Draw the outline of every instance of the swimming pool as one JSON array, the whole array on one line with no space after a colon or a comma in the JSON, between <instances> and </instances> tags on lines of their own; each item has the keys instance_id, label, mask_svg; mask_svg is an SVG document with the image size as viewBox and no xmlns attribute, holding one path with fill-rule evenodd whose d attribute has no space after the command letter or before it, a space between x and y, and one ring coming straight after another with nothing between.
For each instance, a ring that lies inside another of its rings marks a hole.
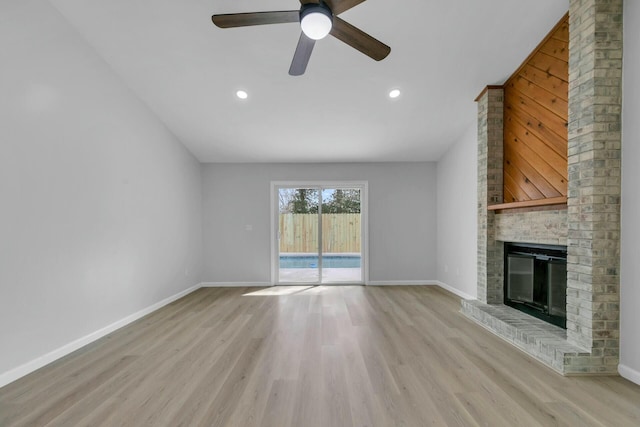
<instances>
[{"instance_id":1,"label":"swimming pool","mask_svg":"<svg viewBox=\"0 0 640 427\"><path fill-rule=\"evenodd\" d=\"M323 268L360 268L361 264L361 257L358 255L326 255L322 257ZM318 256L310 255L281 255L279 260L280 262L280 268L318 268Z\"/></svg>"}]
</instances>

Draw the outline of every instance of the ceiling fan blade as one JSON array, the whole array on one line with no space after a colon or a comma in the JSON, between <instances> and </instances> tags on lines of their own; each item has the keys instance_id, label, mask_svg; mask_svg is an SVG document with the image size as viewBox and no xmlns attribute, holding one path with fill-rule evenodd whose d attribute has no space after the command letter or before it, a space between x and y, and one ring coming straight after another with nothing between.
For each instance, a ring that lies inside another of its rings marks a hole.
<instances>
[{"instance_id":1,"label":"ceiling fan blade","mask_svg":"<svg viewBox=\"0 0 640 427\"><path fill-rule=\"evenodd\" d=\"M299 76L304 74L312 52L315 44L315 40L309 38L302 32L289 70L289 75L294 76Z\"/></svg>"},{"instance_id":2,"label":"ceiling fan blade","mask_svg":"<svg viewBox=\"0 0 640 427\"><path fill-rule=\"evenodd\" d=\"M221 28L228 28L282 23L299 22L299 13L298 9L293 11L284 11L262 12L246 13L224 14L213 15L212 20L215 25Z\"/></svg>"},{"instance_id":3,"label":"ceiling fan blade","mask_svg":"<svg viewBox=\"0 0 640 427\"><path fill-rule=\"evenodd\" d=\"M333 26L330 34L340 40L356 49L375 60L379 61L387 57L391 50L391 48L383 43L338 17L334 15L333 20Z\"/></svg>"},{"instance_id":4,"label":"ceiling fan blade","mask_svg":"<svg viewBox=\"0 0 640 427\"><path fill-rule=\"evenodd\" d=\"M328 4L334 15L337 15L346 11L352 8L365 1L366 0L324 0Z\"/></svg>"}]
</instances>

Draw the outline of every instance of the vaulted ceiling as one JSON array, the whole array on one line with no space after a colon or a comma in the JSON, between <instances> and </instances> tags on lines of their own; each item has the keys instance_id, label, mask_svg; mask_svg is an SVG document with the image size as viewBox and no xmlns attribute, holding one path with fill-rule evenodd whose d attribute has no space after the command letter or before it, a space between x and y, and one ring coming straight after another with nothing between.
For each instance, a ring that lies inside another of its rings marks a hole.
<instances>
[{"instance_id":1,"label":"vaulted ceiling","mask_svg":"<svg viewBox=\"0 0 640 427\"><path fill-rule=\"evenodd\" d=\"M422 161L437 160L475 121L475 97L486 84L501 84L566 12L568 0L458 0L436 1L414 0L368 0L339 16L392 47L390 56L378 63L332 37L317 42L305 76L291 77L287 72L301 31L297 23L228 29L215 28L210 19L213 13L224 13L299 9L299 0L49 0L141 100L202 162L283 162ZM241 101L234 95L239 88L248 91L249 98ZM387 95L393 87L403 91L400 97L392 100Z\"/></svg>"}]
</instances>

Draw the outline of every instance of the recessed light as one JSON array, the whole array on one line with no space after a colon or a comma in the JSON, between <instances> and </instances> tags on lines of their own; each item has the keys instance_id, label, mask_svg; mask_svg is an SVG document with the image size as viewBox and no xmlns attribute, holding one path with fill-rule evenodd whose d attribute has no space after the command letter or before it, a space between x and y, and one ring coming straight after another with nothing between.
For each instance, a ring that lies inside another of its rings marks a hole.
<instances>
[{"instance_id":1,"label":"recessed light","mask_svg":"<svg viewBox=\"0 0 640 427\"><path fill-rule=\"evenodd\" d=\"M394 89L389 92L389 97L392 98L397 98L399 97L401 93L399 89Z\"/></svg>"},{"instance_id":2,"label":"recessed light","mask_svg":"<svg viewBox=\"0 0 640 427\"><path fill-rule=\"evenodd\" d=\"M236 96L240 99L247 99L248 97L248 93L246 91L242 90L238 90L236 93Z\"/></svg>"}]
</instances>

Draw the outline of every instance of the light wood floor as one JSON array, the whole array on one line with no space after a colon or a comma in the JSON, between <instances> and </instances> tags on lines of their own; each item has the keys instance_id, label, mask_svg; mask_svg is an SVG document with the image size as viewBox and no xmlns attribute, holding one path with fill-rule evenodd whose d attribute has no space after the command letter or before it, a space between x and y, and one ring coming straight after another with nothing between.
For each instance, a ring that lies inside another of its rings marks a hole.
<instances>
[{"instance_id":1,"label":"light wood floor","mask_svg":"<svg viewBox=\"0 0 640 427\"><path fill-rule=\"evenodd\" d=\"M459 299L436 287L347 287L211 289L201 289L83 349L0 390L0 426L296 426L421 426L436 425L481 426L640 426L640 387L618 377L563 378L473 323L459 313Z\"/></svg>"}]
</instances>

